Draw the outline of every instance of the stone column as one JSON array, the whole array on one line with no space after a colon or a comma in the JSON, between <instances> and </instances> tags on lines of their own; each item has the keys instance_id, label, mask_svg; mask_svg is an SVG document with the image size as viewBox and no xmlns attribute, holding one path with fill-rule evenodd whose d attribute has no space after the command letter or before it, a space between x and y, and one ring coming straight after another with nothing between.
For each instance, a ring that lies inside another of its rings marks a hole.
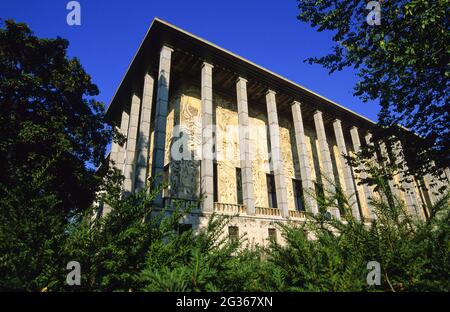
<instances>
[{"instance_id":1,"label":"stone column","mask_svg":"<svg viewBox=\"0 0 450 312\"><path fill-rule=\"evenodd\" d=\"M351 128L350 132L353 145L354 152L357 153L361 150L361 145L358 130L359 129L355 126ZM368 216L363 216L366 217L370 217L370 209L371 211L370 204L369 204L371 196L372 196L371 191L367 183L363 183L362 185L363 191L363 200L365 203L367 210ZM365 170L364 164L360 164L359 168L360 172L359 175L362 181L363 180L367 178L367 174ZM360 210L364 211L363 209Z\"/></svg>"},{"instance_id":2,"label":"stone column","mask_svg":"<svg viewBox=\"0 0 450 312\"><path fill-rule=\"evenodd\" d=\"M418 192L420 196L420 200L422 204L421 210L423 218L426 219L430 216L430 209L428 209L432 206L431 199L427 187L425 183L425 178L424 176L420 179L416 180L417 184Z\"/></svg>"},{"instance_id":3,"label":"stone column","mask_svg":"<svg viewBox=\"0 0 450 312\"><path fill-rule=\"evenodd\" d=\"M145 187L147 181L150 140L150 127L152 108L153 99L154 79L148 72L145 76L144 81L142 104L139 125L139 131L137 145L137 153L135 190L139 190Z\"/></svg>"},{"instance_id":4,"label":"stone column","mask_svg":"<svg viewBox=\"0 0 450 312\"><path fill-rule=\"evenodd\" d=\"M340 155L340 160L343 165L343 169L345 186L345 190L349 203L354 218L360 219L360 215L357 200L357 195L355 190L354 181L352 173L350 166L345 158L348 154L342 129L341 121L338 119L336 119L333 124L336 140L338 148Z\"/></svg>"},{"instance_id":5,"label":"stone column","mask_svg":"<svg viewBox=\"0 0 450 312\"><path fill-rule=\"evenodd\" d=\"M163 46L160 53L160 57L158 77L157 94L156 102L155 119L154 144L152 167L152 177L154 177L154 185L157 186L163 182L166 133L166 128L168 108L170 74L172 49L166 46ZM157 205L162 205L162 192L155 197L154 202Z\"/></svg>"},{"instance_id":6,"label":"stone column","mask_svg":"<svg viewBox=\"0 0 450 312\"><path fill-rule=\"evenodd\" d=\"M117 143L113 141L112 140L111 146L109 162L110 166L112 166L114 162L114 167L117 167L118 161L118 156L119 150L121 146ZM120 133L120 125L114 127L116 131Z\"/></svg>"},{"instance_id":7,"label":"stone column","mask_svg":"<svg viewBox=\"0 0 450 312\"><path fill-rule=\"evenodd\" d=\"M294 126L295 132L296 146L298 154L301 177L301 181L305 200L307 207L311 213L315 214L318 212L318 208L317 203L315 197L315 187L312 178L312 172L307 147L303 123L301 109L301 105L298 101L294 101L291 106Z\"/></svg>"},{"instance_id":8,"label":"stone column","mask_svg":"<svg viewBox=\"0 0 450 312\"><path fill-rule=\"evenodd\" d=\"M287 197L286 182L283 163L279 130L275 93L274 91L270 90L266 93L266 101L268 117L269 131L270 137L271 155L272 167L274 172L276 192L277 201L277 205L280 210L283 217L289 217Z\"/></svg>"},{"instance_id":9,"label":"stone column","mask_svg":"<svg viewBox=\"0 0 450 312\"><path fill-rule=\"evenodd\" d=\"M110 165L112 166L114 162L114 167L121 171L122 175L124 173L124 169L126 149L126 141L121 145L113 141L111 146L110 161ZM122 134L126 138L128 134L129 119L130 117L129 113L124 109L122 110L120 126L118 130L120 134ZM102 216L106 216L112 209L107 203L103 203Z\"/></svg>"},{"instance_id":10,"label":"stone column","mask_svg":"<svg viewBox=\"0 0 450 312\"><path fill-rule=\"evenodd\" d=\"M447 172L446 173L447 169L445 169L443 173L442 173L437 176L430 174L426 174L424 178L425 182L430 193L430 198L432 202L432 204L435 204L441 198L443 194L439 192L439 189L445 186L448 187L448 183L445 180ZM436 168L435 162L431 160L431 164L432 168Z\"/></svg>"},{"instance_id":11,"label":"stone column","mask_svg":"<svg viewBox=\"0 0 450 312\"><path fill-rule=\"evenodd\" d=\"M430 174L426 174L424 177L424 182L426 189L428 195L430 200L431 205L434 205L438 200L438 196L435 194L438 194L438 190L437 185L435 179L437 179Z\"/></svg>"},{"instance_id":12,"label":"stone column","mask_svg":"<svg viewBox=\"0 0 450 312\"><path fill-rule=\"evenodd\" d=\"M404 160L402 148L400 141L396 141L393 151L396 159L396 164L403 164L403 169L399 173L400 181L405 197L406 205L411 215L420 216L420 213L416 210L420 208L417 200L417 196L414 184L413 177L407 177L403 171L408 170L408 167Z\"/></svg>"},{"instance_id":13,"label":"stone column","mask_svg":"<svg viewBox=\"0 0 450 312\"><path fill-rule=\"evenodd\" d=\"M204 62L201 71L201 103L202 125L202 148L201 171L201 192L203 196L203 202L202 207L204 211L213 211L214 205L214 191L213 184L214 186L213 171L213 158L214 160L213 149L214 144L213 139L213 113L212 90L212 73L213 65Z\"/></svg>"},{"instance_id":14,"label":"stone column","mask_svg":"<svg viewBox=\"0 0 450 312\"><path fill-rule=\"evenodd\" d=\"M321 180L323 181L324 193L334 194L336 192L334 182L335 182L332 164L331 157L327 140L326 135L325 129L322 116L322 112L317 110L314 114L314 120L320 153L320 160L322 163L322 175ZM336 218L340 219L340 213L338 207L331 207L327 210ZM337 203L334 204L337 206Z\"/></svg>"},{"instance_id":15,"label":"stone column","mask_svg":"<svg viewBox=\"0 0 450 312\"><path fill-rule=\"evenodd\" d=\"M386 167L390 167L391 165L389 156L387 151L386 146L384 142L380 142L379 147L380 145L380 151L382 156L385 160L384 161L384 166ZM398 200L400 200L400 196L399 191L395 186L393 179L389 179L388 182L389 187L392 194Z\"/></svg>"},{"instance_id":16,"label":"stone column","mask_svg":"<svg viewBox=\"0 0 450 312\"><path fill-rule=\"evenodd\" d=\"M365 136L365 140L367 145L371 147L373 147L372 136L373 135L369 132L367 132ZM370 217L372 218L376 218L376 215L372 206L370 204L368 207ZM375 155L375 151L372 155L371 160L372 166L377 166L376 153ZM372 195L374 194L372 190L369 186L370 191Z\"/></svg>"},{"instance_id":17,"label":"stone column","mask_svg":"<svg viewBox=\"0 0 450 312\"><path fill-rule=\"evenodd\" d=\"M444 170L447 180L447 186L450 181L450 168L445 168Z\"/></svg>"},{"instance_id":18,"label":"stone column","mask_svg":"<svg viewBox=\"0 0 450 312\"><path fill-rule=\"evenodd\" d=\"M111 158L109 158L115 162L115 167L121 170L123 174L123 169L125 158L126 145L126 141L122 144L124 145L120 145L117 143L113 142L112 145ZM128 112L124 109L122 112L119 133L125 137L126 138L128 134L128 129L130 116Z\"/></svg>"},{"instance_id":19,"label":"stone column","mask_svg":"<svg viewBox=\"0 0 450 312\"><path fill-rule=\"evenodd\" d=\"M126 158L124 168L124 178L123 189L125 193L134 193L135 172L136 160L136 155L137 135L139 123L139 117L141 102L141 100L136 93L133 93L132 98L131 105L129 126L127 139L126 152Z\"/></svg>"},{"instance_id":20,"label":"stone column","mask_svg":"<svg viewBox=\"0 0 450 312\"><path fill-rule=\"evenodd\" d=\"M238 119L239 123L239 142L240 158L242 181L243 202L247 210L247 214L251 215L255 214L253 180L252 164L250 154L249 122L248 112L247 89L246 85L247 81L243 78L239 77L236 84L237 92Z\"/></svg>"}]
</instances>

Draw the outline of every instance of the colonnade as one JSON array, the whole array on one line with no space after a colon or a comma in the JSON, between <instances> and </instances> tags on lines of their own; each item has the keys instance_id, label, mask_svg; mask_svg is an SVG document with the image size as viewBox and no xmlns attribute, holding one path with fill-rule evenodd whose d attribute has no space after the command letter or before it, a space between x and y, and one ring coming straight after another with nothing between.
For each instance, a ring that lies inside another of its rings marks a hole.
<instances>
[{"instance_id":1,"label":"colonnade","mask_svg":"<svg viewBox=\"0 0 450 312\"><path fill-rule=\"evenodd\" d=\"M146 73L143 82L142 98L134 92L131 96L131 107L129 111L122 110L119 132L126 137L126 142L122 146L114 142L112 145L110 158L125 176L123 191L131 193L144 187L148 176L152 176L156 184L162 182L164 170L164 159L166 144L166 127L168 110L171 63L173 49L164 45L160 52L158 75L156 82L156 100L153 99L155 80L150 73ZM207 152L213 149L213 65L205 61L201 68L201 88L202 154L200 176L200 186L203 197L202 209L210 212L214 210L213 189L214 174L212 153ZM244 77L238 77L236 84L237 106L243 203L247 210L247 215L255 215L255 210L252 164L250 146L247 81ZM289 217L285 172L282 155L276 96L276 91L268 89L265 97L270 141L271 163L274 175L277 205L282 217ZM345 158L349 153L345 140L341 120L335 119L333 123L334 134L339 154L339 160L342 165L343 180L338 182L349 199L349 204L354 218L375 217L369 200L373 195L369 185L362 184L362 191L358 197L354 171ZM295 133L295 146L299 160L302 188L307 209L314 214L318 212L318 204L314 198L306 193L315 191L315 183L310 162L302 114L302 103L295 99L291 104L292 117ZM320 156L322 183L325 192L335 192L333 166L323 118L323 113L317 109L313 115L314 124ZM403 182L402 187L409 190L405 197L407 206L412 211L419 206L414 186L409 182ZM360 129L352 126L350 133L352 148L355 153L361 150ZM153 104L154 101L154 149L150 152L150 129ZM333 208L328 211L336 218L340 217L339 209ZM161 192L154 200L155 204L161 205L163 200ZM393 181L388 181L393 193L398 194L399 190L395 188ZM366 178L365 168L359 167L361 180ZM370 134L365 134L366 144L372 144ZM386 147L380 143L381 153L386 154ZM364 211L359 205L366 207ZM399 151L402 146L396 146ZM361 216L361 211L367 215Z\"/></svg>"}]
</instances>

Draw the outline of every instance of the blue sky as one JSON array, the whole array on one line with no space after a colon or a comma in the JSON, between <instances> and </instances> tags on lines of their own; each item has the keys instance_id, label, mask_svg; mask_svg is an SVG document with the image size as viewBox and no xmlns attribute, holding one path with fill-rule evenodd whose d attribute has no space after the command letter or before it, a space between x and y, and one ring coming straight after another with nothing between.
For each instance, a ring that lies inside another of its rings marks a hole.
<instances>
[{"instance_id":1,"label":"blue sky","mask_svg":"<svg viewBox=\"0 0 450 312\"><path fill-rule=\"evenodd\" d=\"M19 22L26 22L39 37L62 37L70 40L69 55L78 57L85 68L101 91L98 99L108 105L117 87L153 18L158 17L269 69L364 116L376 121L379 107L376 103L365 103L352 95L357 76L352 70L346 70L329 76L328 71L319 65L310 65L302 61L308 57L325 55L330 49L332 42L330 33L318 33L308 25L297 20L297 2L293 0L229 0L225 1L201 0L81 0L81 26L69 26L66 22L68 0L5 0L0 3L0 18L11 18ZM365 23L365 15L360 20Z\"/></svg>"}]
</instances>

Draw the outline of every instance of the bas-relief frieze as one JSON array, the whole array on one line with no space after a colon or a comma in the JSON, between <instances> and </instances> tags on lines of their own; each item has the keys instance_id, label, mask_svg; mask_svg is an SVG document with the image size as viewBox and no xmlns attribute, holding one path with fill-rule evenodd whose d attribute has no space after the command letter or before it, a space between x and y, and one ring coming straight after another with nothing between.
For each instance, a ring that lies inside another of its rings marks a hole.
<instances>
[{"instance_id":1,"label":"bas-relief frieze","mask_svg":"<svg viewBox=\"0 0 450 312\"><path fill-rule=\"evenodd\" d=\"M305 126L305 136L309 158L312 178L314 182L321 182L322 180L320 174L321 170L319 160L319 154L318 141L316 136L314 130L306 125Z\"/></svg>"},{"instance_id":2,"label":"bas-relief frieze","mask_svg":"<svg viewBox=\"0 0 450 312\"><path fill-rule=\"evenodd\" d=\"M216 139L218 186L218 201L224 203L237 203L236 184L236 168L240 167L239 154L239 134L237 130L238 123L237 108L236 104L221 98L213 97L213 104L215 108L216 130Z\"/></svg>"},{"instance_id":3,"label":"bas-relief frieze","mask_svg":"<svg viewBox=\"0 0 450 312\"><path fill-rule=\"evenodd\" d=\"M328 132L327 133L327 140L329 147L330 155L332 163L333 171L333 177L330 177L335 185L336 187L340 187L343 188L344 186L343 181L344 181L343 177L343 173L340 161L339 160L340 155L338 149L334 131L330 131Z\"/></svg>"},{"instance_id":4,"label":"bas-relief frieze","mask_svg":"<svg viewBox=\"0 0 450 312\"><path fill-rule=\"evenodd\" d=\"M202 137L201 136L201 101L199 88L193 87L183 87L172 96L169 102L166 130L166 141L165 164L170 163L171 196L182 198L197 198L200 194L200 158ZM236 168L240 167L239 154L239 140L237 107L235 100L214 94L213 98L214 114L216 125L216 157L218 180L218 201L224 203L237 203L236 186ZM250 137L255 202L255 206L268 207L266 174L271 172L269 157L270 144L268 140L267 118L264 104L256 106L249 102L249 115ZM287 190L289 209L295 211L295 205L292 179L301 179L292 120L286 116L279 116L280 130L280 138ZM322 162L317 138L313 124L305 122L305 136L311 171L313 181L321 182ZM330 131L327 135L335 178L335 183L345 189L344 168L344 159L342 159L333 134ZM192 160L170 161L170 151L174 140L182 134L173 131L176 125L187 139L187 146ZM364 197L363 187L359 185L360 179L357 174L353 171L360 204L363 214L368 217L368 209ZM150 152L154 147L154 124L150 139ZM352 145L348 142L347 149L352 156ZM400 192L401 199L405 200L405 192ZM394 176L395 183L399 184L398 176ZM150 156L149 165L150 169L152 160ZM416 193L420 192L416 186Z\"/></svg>"},{"instance_id":5,"label":"bas-relief frieze","mask_svg":"<svg viewBox=\"0 0 450 312\"><path fill-rule=\"evenodd\" d=\"M337 145L333 145L332 147L333 153L333 164L337 170L337 173L334 174L338 177L340 188L341 186L342 190L346 190L346 182L344 176L344 165L345 159L343 159L341 154Z\"/></svg>"},{"instance_id":6,"label":"bas-relief frieze","mask_svg":"<svg viewBox=\"0 0 450 312\"><path fill-rule=\"evenodd\" d=\"M169 103L166 130L166 143L165 164L169 163L172 143L180 133L174 133L174 126L179 125L182 133L186 138L191 160L171 161L170 170L171 196L182 198L197 198L200 193L199 187L200 181L201 124L201 108L200 89L193 87L185 87L173 95ZM221 97L215 94L213 98L214 111L216 123L216 156L218 179L218 201L225 203L236 203L236 168L240 167L239 154L239 142L237 106L235 101ZM249 102L249 116L250 138L255 202L255 206L268 207L267 185L266 174L270 173L268 133L265 107L256 107ZM292 179L301 179L292 121L286 116L279 116L281 145L289 207L290 210L295 210L295 205ZM320 150L314 128L310 123L305 123L305 136L313 181L322 182L320 174L322 170ZM327 132L327 138L332 158L334 174L337 178L335 182L345 187L342 161L335 140L331 134ZM362 186L356 186L360 197L363 193ZM367 209L364 200L360 198L365 213ZM154 143L152 135L151 145Z\"/></svg>"},{"instance_id":7,"label":"bas-relief frieze","mask_svg":"<svg viewBox=\"0 0 450 312\"><path fill-rule=\"evenodd\" d=\"M281 145L285 176L286 182L285 181L287 192L288 206L289 210L296 210L295 204L293 184L293 179L300 179L300 175L296 168L294 161L294 153L296 154L295 141L292 136L294 132L293 122L284 116L279 116L280 136ZM296 157L297 161L298 159L297 155Z\"/></svg>"},{"instance_id":8,"label":"bas-relief frieze","mask_svg":"<svg viewBox=\"0 0 450 312\"><path fill-rule=\"evenodd\" d=\"M269 174L271 170L269 162L269 146L267 141L269 136L268 130L266 126L267 124L267 118L264 112L256 109L249 102L249 118L250 138L251 145L250 150L252 160L253 182L255 206L260 207L269 207L268 201L267 182L266 174Z\"/></svg>"},{"instance_id":9,"label":"bas-relief frieze","mask_svg":"<svg viewBox=\"0 0 450 312\"><path fill-rule=\"evenodd\" d=\"M369 214L369 212L366 201L364 197L364 190L362 184L360 184L361 180L359 175L360 174L356 172L354 168L352 168L353 176L355 181L356 189L358 195L359 207L363 217L367 217ZM348 152L351 157L355 157L356 156L352 148Z\"/></svg>"},{"instance_id":10,"label":"bas-relief frieze","mask_svg":"<svg viewBox=\"0 0 450 312\"><path fill-rule=\"evenodd\" d=\"M179 177L179 185L177 191L180 198L196 198L200 195L200 191L199 187L200 183L200 151L202 138L201 135L202 131L201 124L201 103L199 91L194 88L187 88L180 97L180 133L186 141L185 147L189 151L182 151L187 155L188 159L180 160L180 169L178 173Z\"/></svg>"},{"instance_id":11,"label":"bas-relief frieze","mask_svg":"<svg viewBox=\"0 0 450 312\"><path fill-rule=\"evenodd\" d=\"M166 129L165 158L165 164L170 163L170 196L178 198L193 199L198 197L199 193L199 167L200 163L199 158L194 155L198 152L195 147L201 146L201 119L199 119L200 113L200 101L198 97L186 95L192 94L191 90L186 90L184 95L180 90L172 96L169 102ZM188 151L183 150L183 155L189 154L191 156L187 159L178 160L171 157L172 144L182 136L186 140L186 144L183 144L182 149L188 148Z\"/></svg>"}]
</instances>

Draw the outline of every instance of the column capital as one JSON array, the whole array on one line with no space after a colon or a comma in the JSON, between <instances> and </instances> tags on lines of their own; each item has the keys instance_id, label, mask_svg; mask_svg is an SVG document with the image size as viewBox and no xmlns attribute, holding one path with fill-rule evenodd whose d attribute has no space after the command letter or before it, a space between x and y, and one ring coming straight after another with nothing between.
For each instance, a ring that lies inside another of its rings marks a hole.
<instances>
[{"instance_id":1,"label":"column capital","mask_svg":"<svg viewBox=\"0 0 450 312\"><path fill-rule=\"evenodd\" d=\"M291 106L299 104L297 105L302 106L302 103L300 101L294 100L291 102Z\"/></svg>"},{"instance_id":2,"label":"column capital","mask_svg":"<svg viewBox=\"0 0 450 312\"><path fill-rule=\"evenodd\" d=\"M322 115L322 111L317 109L316 109L313 114L314 115L318 114Z\"/></svg>"},{"instance_id":3,"label":"column capital","mask_svg":"<svg viewBox=\"0 0 450 312\"><path fill-rule=\"evenodd\" d=\"M336 117L333 121L333 125L334 123L338 123L341 124L341 120L337 118Z\"/></svg>"},{"instance_id":4,"label":"column capital","mask_svg":"<svg viewBox=\"0 0 450 312\"><path fill-rule=\"evenodd\" d=\"M167 51L174 52L174 49L170 46L166 44L163 44L161 48L161 51L165 51L163 50Z\"/></svg>"},{"instance_id":5,"label":"column capital","mask_svg":"<svg viewBox=\"0 0 450 312\"><path fill-rule=\"evenodd\" d=\"M266 95L271 94L276 95L276 92L271 89L268 89L265 94Z\"/></svg>"},{"instance_id":6,"label":"column capital","mask_svg":"<svg viewBox=\"0 0 450 312\"><path fill-rule=\"evenodd\" d=\"M146 72L144 76L144 84L145 82L145 81L150 79L154 79L154 76L150 70Z\"/></svg>"},{"instance_id":7,"label":"column capital","mask_svg":"<svg viewBox=\"0 0 450 312\"><path fill-rule=\"evenodd\" d=\"M358 131L358 127L354 126L353 125L350 129L350 130L354 130Z\"/></svg>"},{"instance_id":8,"label":"column capital","mask_svg":"<svg viewBox=\"0 0 450 312\"><path fill-rule=\"evenodd\" d=\"M236 83L242 82L247 83L248 81L248 80L244 78L239 76L236 80Z\"/></svg>"},{"instance_id":9,"label":"column capital","mask_svg":"<svg viewBox=\"0 0 450 312\"><path fill-rule=\"evenodd\" d=\"M212 64L205 61L202 63L202 69L204 67L208 67L212 69L213 67L214 69L214 65L212 65Z\"/></svg>"}]
</instances>

